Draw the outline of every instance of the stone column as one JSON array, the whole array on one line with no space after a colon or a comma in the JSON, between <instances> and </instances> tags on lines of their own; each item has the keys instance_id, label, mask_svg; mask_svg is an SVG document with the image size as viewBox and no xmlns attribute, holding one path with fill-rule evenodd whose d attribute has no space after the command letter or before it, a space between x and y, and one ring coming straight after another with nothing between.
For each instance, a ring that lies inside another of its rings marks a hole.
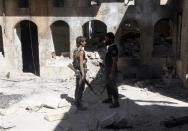
<instances>
[{"instance_id":1,"label":"stone column","mask_svg":"<svg viewBox=\"0 0 188 131\"><path fill-rule=\"evenodd\" d=\"M141 15L141 21L140 19L141 23L141 55L142 63L145 64L150 64L152 58L153 42L153 32L152 15L152 7L148 7L150 6L146 3L144 4L143 2L143 11ZM148 2L149 4L150 0ZM147 2L146 0L145 2Z\"/></svg>"},{"instance_id":2,"label":"stone column","mask_svg":"<svg viewBox=\"0 0 188 131\"><path fill-rule=\"evenodd\" d=\"M16 29L13 26L15 21L10 18L11 19L5 18L3 22L2 31L3 29L2 37L3 35L3 40L4 48L5 58L7 65L7 69L11 70L15 70L22 71L22 66L23 68L22 64L21 43L17 35Z\"/></svg>"},{"instance_id":3,"label":"stone column","mask_svg":"<svg viewBox=\"0 0 188 131\"><path fill-rule=\"evenodd\" d=\"M50 58L51 58L51 51L52 53L54 49L52 49L53 47L53 42L51 40L51 33L50 28L48 24L48 18L46 17L35 17L34 20L36 21L38 32L38 40L39 46L38 44L39 52L39 57L40 67L45 66L46 60Z\"/></svg>"},{"instance_id":4,"label":"stone column","mask_svg":"<svg viewBox=\"0 0 188 131\"><path fill-rule=\"evenodd\" d=\"M82 27L83 26L79 26L82 24L71 24L70 27L70 55L71 59L72 57L73 52L76 47L76 38L79 36L83 36Z\"/></svg>"}]
</instances>

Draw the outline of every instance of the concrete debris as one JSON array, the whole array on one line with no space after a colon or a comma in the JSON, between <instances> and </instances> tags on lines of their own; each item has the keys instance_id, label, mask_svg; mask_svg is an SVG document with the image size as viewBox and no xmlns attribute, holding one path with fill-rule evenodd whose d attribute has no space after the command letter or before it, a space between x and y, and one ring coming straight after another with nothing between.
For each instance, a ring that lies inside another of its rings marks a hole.
<instances>
[{"instance_id":1,"label":"concrete debris","mask_svg":"<svg viewBox=\"0 0 188 131\"><path fill-rule=\"evenodd\" d=\"M91 63L96 66L99 66L100 64L101 63L96 60L93 60Z\"/></svg>"},{"instance_id":2,"label":"concrete debris","mask_svg":"<svg viewBox=\"0 0 188 131\"><path fill-rule=\"evenodd\" d=\"M113 124L107 126L104 128L111 129L120 129L133 128L130 124L129 126L128 123L126 119L122 119L118 121L113 123Z\"/></svg>"},{"instance_id":3,"label":"concrete debris","mask_svg":"<svg viewBox=\"0 0 188 131\"><path fill-rule=\"evenodd\" d=\"M57 126L59 127L63 130L61 131L72 131L72 128L71 127L65 128L61 128L63 127Z\"/></svg>"},{"instance_id":4,"label":"concrete debris","mask_svg":"<svg viewBox=\"0 0 188 131\"><path fill-rule=\"evenodd\" d=\"M19 94L5 95L1 94L3 95L0 94L0 108L3 109L10 107L9 106L14 104L17 103L22 100L23 96Z\"/></svg>"},{"instance_id":5,"label":"concrete debris","mask_svg":"<svg viewBox=\"0 0 188 131\"><path fill-rule=\"evenodd\" d=\"M63 110L54 110L52 111L47 113L44 117L44 119L50 122L60 120L67 120L69 116L70 115Z\"/></svg>"},{"instance_id":6,"label":"concrete debris","mask_svg":"<svg viewBox=\"0 0 188 131\"><path fill-rule=\"evenodd\" d=\"M112 115L108 116L101 121L100 122L100 126L101 128L114 129L119 129L132 128L132 126L128 125L128 121L123 117L121 116L117 113L113 113Z\"/></svg>"},{"instance_id":7,"label":"concrete debris","mask_svg":"<svg viewBox=\"0 0 188 131\"><path fill-rule=\"evenodd\" d=\"M100 125L103 129L104 128L109 125L113 124L114 122L118 120L119 117L117 113L115 113L117 112L113 113L110 115L106 117L100 121Z\"/></svg>"},{"instance_id":8,"label":"concrete debris","mask_svg":"<svg viewBox=\"0 0 188 131\"><path fill-rule=\"evenodd\" d=\"M89 131L98 131L99 126L99 122L97 118L95 117L97 116L93 111L91 114L90 112L90 117L89 121L88 126Z\"/></svg>"},{"instance_id":9,"label":"concrete debris","mask_svg":"<svg viewBox=\"0 0 188 131\"><path fill-rule=\"evenodd\" d=\"M183 125L186 124L188 124L188 116L183 116L185 117L175 118L171 120L165 121L164 122L165 127L170 128Z\"/></svg>"},{"instance_id":10,"label":"concrete debris","mask_svg":"<svg viewBox=\"0 0 188 131\"><path fill-rule=\"evenodd\" d=\"M88 52L87 54L88 58L93 59L100 59L100 56L98 52Z\"/></svg>"},{"instance_id":11,"label":"concrete debris","mask_svg":"<svg viewBox=\"0 0 188 131\"><path fill-rule=\"evenodd\" d=\"M36 112L43 108L44 107L50 109L55 109L55 108L45 104L43 104L39 106L31 107L29 106L25 108L27 110L31 112Z\"/></svg>"},{"instance_id":12,"label":"concrete debris","mask_svg":"<svg viewBox=\"0 0 188 131\"><path fill-rule=\"evenodd\" d=\"M53 99L53 96L49 101L43 102L46 104L42 104L33 106L32 102L30 102L31 106L28 106L24 109L30 112L37 112L43 108L54 109L62 108L67 107L71 107L71 103L66 100L67 99L63 99L57 98L59 99Z\"/></svg>"},{"instance_id":13,"label":"concrete debris","mask_svg":"<svg viewBox=\"0 0 188 131\"><path fill-rule=\"evenodd\" d=\"M63 99L59 102L58 107L59 108L66 107L70 107L71 105L71 103L64 99Z\"/></svg>"},{"instance_id":14,"label":"concrete debris","mask_svg":"<svg viewBox=\"0 0 188 131\"><path fill-rule=\"evenodd\" d=\"M9 79L10 77L10 73L9 71L6 75L6 78Z\"/></svg>"},{"instance_id":15,"label":"concrete debris","mask_svg":"<svg viewBox=\"0 0 188 131\"><path fill-rule=\"evenodd\" d=\"M183 86L183 82L179 79L175 78L167 78L163 77L163 79L162 79L164 83L167 87L182 87Z\"/></svg>"},{"instance_id":16,"label":"concrete debris","mask_svg":"<svg viewBox=\"0 0 188 131\"><path fill-rule=\"evenodd\" d=\"M16 127L16 125L14 123L10 122L5 122L1 124L0 125L0 130L3 130L1 131L6 130Z\"/></svg>"},{"instance_id":17,"label":"concrete debris","mask_svg":"<svg viewBox=\"0 0 188 131\"><path fill-rule=\"evenodd\" d=\"M92 0L91 3L92 6L100 4L96 1Z\"/></svg>"},{"instance_id":18,"label":"concrete debris","mask_svg":"<svg viewBox=\"0 0 188 131\"><path fill-rule=\"evenodd\" d=\"M150 81L148 80L144 80L146 81L139 81L134 84L134 86L142 88L144 88L149 85L150 85Z\"/></svg>"}]
</instances>

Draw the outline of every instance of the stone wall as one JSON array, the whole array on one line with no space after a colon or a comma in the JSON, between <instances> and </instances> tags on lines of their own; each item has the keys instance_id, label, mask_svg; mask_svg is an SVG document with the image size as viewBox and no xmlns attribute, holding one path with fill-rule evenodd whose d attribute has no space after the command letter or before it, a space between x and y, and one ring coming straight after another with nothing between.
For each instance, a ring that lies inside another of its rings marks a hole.
<instances>
[{"instance_id":1,"label":"stone wall","mask_svg":"<svg viewBox=\"0 0 188 131\"><path fill-rule=\"evenodd\" d=\"M172 22L174 27L173 30L173 49L175 52L176 44L176 18L173 17L174 13L176 10L173 5L168 4L173 0L168 0L168 2L163 1L159 0L135 0L127 5L127 0L100 0L100 4L98 5L91 6L88 0L65 0L62 8L57 7L53 7L52 0L30 0L30 8L18 8L18 0L0 0L0 25L2 28L3 43L7 70L16 70L22 72L23 66L21 46L21 42L18 35L17 31L15 27L22 21L26 20L31 21L37 26L38 32L39 51L40 73L41 76L50 76L51 73L53 78L54 74L53 71L57 71L59 76L65 75L63 67L67 65L72 59L62 57L55 60L52 58L52 54L55 50L54 47L52 31L50 27L54 23L58 21L62 21L66 23L69 27L70 45L70 58L73 50L76 46L75 40L78 35L83 35L83 25L89 21L96 20L103 22L107 27L107 32L114 32L116 35L116 41L118 42L121 35L125 32L124 25L126 21L136 21L140 32L139 44L140 44L140 64L154 66L152 65L157 65L162 66L164 62L164 59L158 58L153 58L152 54L153 50L154 28L155 25L159 20L169 18ZM182 77L182 79L185 74L187 68L183 66L187 63L184 57L186 53L182 53L182 59L178 63L178 70ZM123 57L120 57L119 64L120 70L124 71L126 65L128 65L127 58ZM182 47L186 42L186 36L182 36ZM186 17L184 13L183 19L185 19L184 24L186 26ZM181 34L185 34L186 28L184 28ZM185 13L187 8L188 7L184 7ZM60 63L65 60L64 64ZM160 5L161 3L165 3L164 5ZM183 47L182 50L186 50ZM138 65L137 61L135 65Z\"/></svg>"},{"instance_id":2,"label":"stone wall","mask_svg":"<svg viewBox=\"0 0 188 131\"><path fill-rule=\"evenodd\" d=\"M52 52L54 52L54 47L53 43L52 34L50 27L54 22L58 21L62 21L67 23L69 27L70 37L70 54L72 54L73 50L76 46L75 40L77 36L82 35L82 26L89 21L93 20L97 20L101 21L107 25L107 31L111 31L115 33L127 8L124 4L124 2L116 2L115 0L111 2L103 2L98 6L92 6L88 5L88 0L69 0L65 1L65 5L61 8L53 7L52 4L52 0L34 0L30 1L30 8L18 8L18 0L6 0L3 5L3 0L1 0L1 9L0 7L1 14L6 14L0 16L0 24L2 28L3 32L3 42L4 46L5 58L7 66L7 70L17 70L22 72L23 67L21 46L21 42L17 33L16 27L20 22L25 20L33 22L37 27L38 31L39 51L39 57L40 65L41 73L40 71L41 76L46 76L47 72L49 72L49 67L53 71L53 70L58 70L59 76L64 75L63 70L58 69L67 64L55 64L51 65L48 63L53 63L54 61L52 58ZM55 61L58 63L58 60ZM63 61L63 59L60 60Z\"/></svg>"},{"instance_id":3,"label":"stone wall","mask_svg":"<svg viewBox=\"0 0 188 131\"><path fill-rule=\"evenodd\" d=\"M177 67L178 73L180 77L183 81L186 86L188 85L187 81L188 65L188 48L187 44L188 38L187 36L188 32L188 20L187 15L188 17L187 13L188 9L188 2L187 0L183 0L181 5L180 6L179 12L182 12L182 22L181 39L180 57L177 61Z\"/></svg>"}]
</instances>

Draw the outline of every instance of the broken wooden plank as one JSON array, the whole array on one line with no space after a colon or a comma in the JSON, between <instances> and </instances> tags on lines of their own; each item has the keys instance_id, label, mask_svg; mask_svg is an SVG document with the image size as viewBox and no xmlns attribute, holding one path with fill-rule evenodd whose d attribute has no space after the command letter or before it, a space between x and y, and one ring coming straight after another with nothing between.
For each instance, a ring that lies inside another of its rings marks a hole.
<instances>
[{"instance_id":1,"label":"broken wooden plank","mask_svg":"<svg viewBox=\"0 0 188 131\"><path fill-rule=\"evenodd\" d=\"M183 116L185 117L175 118L171 120L165 121L164 122L165 127L170 128L171 128L182 125L187 124L188 124L188 116Z\"/></svg>"}]
</instances>

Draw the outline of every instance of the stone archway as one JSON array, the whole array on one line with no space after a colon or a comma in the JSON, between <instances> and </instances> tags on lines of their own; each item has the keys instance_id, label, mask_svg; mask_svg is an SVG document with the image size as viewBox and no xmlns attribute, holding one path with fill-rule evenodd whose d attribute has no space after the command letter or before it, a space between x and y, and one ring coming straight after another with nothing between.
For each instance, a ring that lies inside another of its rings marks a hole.
<instances>
[{"instance_id":1,"label":"stone archway","mask_svg":"<svg viewBox=\"0 0 188 131\"><path fill-rule=\"evenodd\" d=\"M66 22L62 21L57 21L53 23L50 28L51 28L53 42L54 44L55 55L57 56L70 57L70 31L69 26Z\"/></svg>"},{"instance_id":2,"label":"stone archway","mask_svg":"<svg viewBox=\"0 0 188 131\"><path fill-rule=\"evenodd\" d=\"M83 35L86 37L88 45L87 43L87 46L88 48L91 47L103 46L105 44L102 44L102 41L107 32L107 28L106 24L101 21L97 20L93 20L86 22L82 27L83 31Z\"/></svg>"},{"instance_id":3,"label":"stone archway","mask_svg":"<svg viewBox=\"0 0 188 131\"><path fill-rule=\"evenodd\" d=\"M153 72L153 76L157 77L155 78L160 78L161 76L165 74L166 76L167 74L171 77L173 77L169 75L173 75L174 78L176 67L176 60L174 50L176 49L173 49L173 39L172 41L173 36L172 31L173 33L172 23L170 19L166 18L163 19L160 19L154 26L154 32L153 45L152 58Z\"/></svg>"},{"instance_id":4,"label":"stone archway","mask_svg":"<svg viewBox=\"0 0 188 131\"><path fill-rule=\"evenodd\" d=\"M169 52L172 48L172 28L170 19L163 19L159 20L155 25L154 28L154 32L153 51L152 53L153 57L157 57L162 58L168 57L168 56L170 52Z\"/></svg>"},{"instance_id":5,"label":"stone archway","mask_svg":"<svg viewBox=\"0 0 188 131\"><path fill-rule=\"evenodd\" d=\"M121 34L119 38L119 40L120 44L119 42L121 48L120 53L120 57L126 57L135 58L139 58L140 56L140 47L141 49L140 41L140 37L141 33L140 32L140 28L136 20L126 20L126 22L125 20L121 26Z\"/></svg>"},{"instance_id":6,"label":"stone archway","mask_svg":"<svg viewBox=\"0 0 188 131\"><path fill-rule=\"evenodd\" d=\"M119 37L119 56L118 67L119 71L121 71L126 78L136 78L137 76L137 71L141 63L140 64L141 49L140 38L141 34L140 27L137 21L133 19L130 19L123 21L120 26Z\"/></svg>"},{"instance_id":7,"label":"stone archway","mask_svg":"<svg viewBox=\"0 0 188 131\"><path fill-rule=\"evenodd\" d=\"M40 74L39 54L39 50L38 45L39 45L38 40L38 33L37 26L36 24L32 22L27 20L24 20L20 22L15 26L16 32L21 44L22 57L23 67L23 72L29 72L34 73L34 74L39 76Z\"/></svg>"}]
</instances>

